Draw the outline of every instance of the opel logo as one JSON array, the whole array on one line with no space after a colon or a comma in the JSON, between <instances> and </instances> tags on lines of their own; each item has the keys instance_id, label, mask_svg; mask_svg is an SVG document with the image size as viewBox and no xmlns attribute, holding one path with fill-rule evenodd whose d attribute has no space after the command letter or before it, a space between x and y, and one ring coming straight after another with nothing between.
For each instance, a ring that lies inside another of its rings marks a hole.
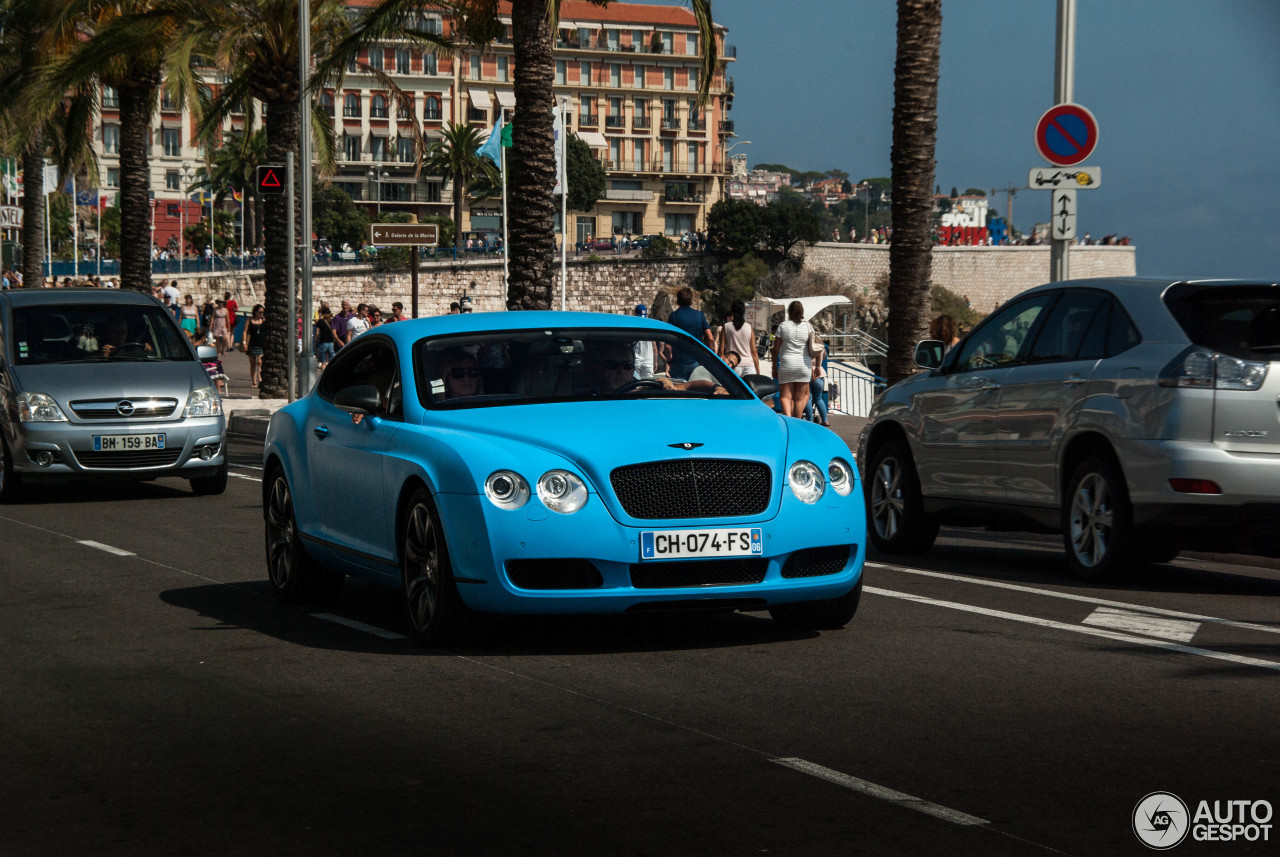
<instances>
[{"instance_id":1,"label":"opel logo","mask_svg":"<svg viewBox=\"0 0 1280 857\"><path fill-rule=\"evenodd\" d=\"M116 409L119 414L126 417L131 416L135 410L134 404L130 401L126 400L122 400L117 404Z\"/></svg>"}]
</instances>

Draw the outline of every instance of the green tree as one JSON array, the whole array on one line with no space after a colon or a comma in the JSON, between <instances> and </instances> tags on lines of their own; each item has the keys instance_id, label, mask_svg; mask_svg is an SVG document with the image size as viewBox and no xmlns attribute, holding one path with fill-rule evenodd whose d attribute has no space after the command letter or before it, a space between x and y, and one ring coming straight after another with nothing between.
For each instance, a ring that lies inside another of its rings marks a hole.
<instances>
[{"instance_id":1,"label":"green tree","mask_svg":"<svg viewBox=\"0 0 1280 857\"><path fill-rule=\"evenodd\" d=\"M101 216L101 237L103 254L104 258L119 258L121 249L120 209L116 206L103 208Z\"/></svg>"},{"instance_id":2,"label":"green tree","mask_svg":"<svg viewBox=\"0 0 1280 857\"><path fill-rule=\"evenodd\" d=\"M345 243L355 247L368 238L370 219L365 209L356 205L350 196L342 189L317 182L313 185L312 204L313 230L318 237L328 239L336 247L340 247Z\"/></svg>"},{"instance_id":3,"label":"green tree","mask_svg":"<svg viewBox=\"0 0 1280 857\"><path fill-rule=\"evenodd\" d=\"M429 173L450 176L452 183L453 209L453 219L455 226L455 245L460 252L462 248L462 231L463 194L467 185L483 177L491 185L500 180L497 175L499 169L489 159L478 155L477 151L483 142L477 129L469 125L449 122L444 127L442 137L434 141L424 160L424 167Z\"/></svg>"},{"instance_id":4,"label":"green tree","mask_svg":"<svg viewBox=\"0 0 1280 857\"><path fill-rule=\"evenodd\" d=\"M793 250L802 244L811 244L822 239L816 212L807 206L784 203L772 203L764 207L761 222L760 242L767 259L772 258L775 264L793 259Z\"/></svg>"},{"instance_id":5,"label":"green tree","mask_svg":"<svg viewBox=\"0 0 1280 857\"><path fill-rule=\"evenodd\" d=\"M233 214L220 208L215 208L213 212L214 239L213 246L215 253L220 255L239 245L239 239L235 230ZM204 213L200 219L184 228L183 233L188 246L195 248L201 253L210 243L208 214Z\"/></svg>"},{"instance_id":6,"label":"green tree","mask_svg":"<svg viewBox=\"0 0 1280 857\"><path fill-rule=\"evenodd\" d=\"M726 262L723 269L723 281L716 293L715 310L719 318L731 308L733 302L737 300L750 301L758 289L761 281L770 274L769 266L753 254L749 253L739 258Z\"/></svg>"},{"instance_id":7,"label":"green tree","mask_svg":"<svg viewBox=\"0 0 1280 857\"><path fill-rule=\"evenodd\" d=\"M931 219L937 125L937 102L941 25L941 0L899 0L891 165L892 181L893 240L890 245L889 322L887 373L890 384L914 374L914 344L927 329L929 319L932 239Z\"/></svg>"},{"instance_id":8,"label":"green tree","mask_svg":"<svg viewBox=\"0 0 1280 857\"><path fill-rule=\"evenodd\" d=\"M590 146L579 138L576 134L570 133L568 137L568 149L566 153L566 165L569 191L567 205L569 209L582 212L592 211L598 202L605 194L607 180L605 170L599 161L592 153Z\"/></svg>"},{"instance_id":9,"label":"green tree","mask_svg":"<svg viewBox=\"0 0 1280 857\"><path fill-rule=\"evenodd\" d=\"M232 130L213 153L212 163L208 169L201 167L197 172L198 179L192 186L192 190L204 188L212 190L216 202L221 204L233 189L241 192L247 244L253 246L262 245L262 197L257 194L256 170L259 165L266 163L266 133L262 130Z\"/></svg>"},{"instance_id":10,"label":"green tree","mask_svg":"<svg viewBox=\"0 0 1280 857\"><path fill-rule=\"evenodd\" d=\"M714 204L708 214L707 227L708 249L724 257L738 257L757 250L761 236L763 209L751 201L725 198Z\"/></svg>"}]
</instances>

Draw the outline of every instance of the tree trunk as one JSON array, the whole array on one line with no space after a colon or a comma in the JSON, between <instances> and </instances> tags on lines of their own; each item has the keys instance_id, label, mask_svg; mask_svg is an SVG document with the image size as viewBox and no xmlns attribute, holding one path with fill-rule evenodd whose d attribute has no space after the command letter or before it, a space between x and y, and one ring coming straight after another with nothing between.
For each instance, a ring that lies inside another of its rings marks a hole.
<instances>
[{"instance_id":1,"label":"tree trunk","mask_svg":"<svg viewBox=\"0 0 1280 857\"><path fill-rule=\"evenodd\" d=\"M899 0L898 9L892 156L892 236L890 248L889 318L887 378L890 385L915 373L914 345L927 329L930 310L932 193L934 184L941 21L941 0Z\"/></svg>"},{"instance_id":2,"label":"tree trunk","mask_svg":"<svg viewBox=\"0 0 1280 857\"><path fill-rule=\"evenodd\" d=\"M22 269L24 286L30 288L39 287L43 281L43 264L45 253L45 208L47 200L43 192L44 146L44 135L36 130L22 155L24 172L23 221L22 237L23 253Z\"/></svg>"},{"instance_id":3,"label":"tree trunk","mask_svg":"<svg viewBox=\"0 0 1280 857\"><path fill-rule=\"evenodd\" d=\"M512 135L513 145L507 155L509 268L507 304L509 310L549 309L553 279L554 211L552 191L555 183L555 166L552 110L554 69L551 34L544 0L513 0L512 9L514 60L519 73L514 78L516 109Z\"/></svg>"},{"instance_id":4,"label":"tree trunk","mask_svg":"<svg viewBox=\"0 0 1280 857\"><path fill-rule=\"evenodd\" d=\"M149 162L149 140L152 111L160 76L157 68L140 73L132 82L119 87L120 119L120 223L121 235L120 262L121 288L150 293L152 272L149 240L141 240L141 236L149 236L151 232L151 182Z\"/></svg>"},{"instance_id":5,"label":"tree trunk","mask_svg":"<svg viewBox=\"0 0 1280 857\"><path fill-rule=\"evenodd\" d=\"M465 181L462 171L454 172L452 180L453 213L455 229L455 238L456 258L462 258L464 244L462 224L463 198Z\"/></svg>"},{"instance_id":6,"label":"tree trunk","mask_svg":"<svg viewBox=\"0 0 1280 857\"><path fill-rule=\"evenodd\" d=\"M266 310L262 372L259 394L262 399L283 399L288 397L288 363L294 358L296 333L289 329L288 277L290 264L297 264L289 255L288 215L289 195L271 195L263 199L265 235L264 305ZM284 164L290 152L296 152L300 127L300 113L298 101L269 101L266 107L267 163Z\"/></svg>"}]
</instances>

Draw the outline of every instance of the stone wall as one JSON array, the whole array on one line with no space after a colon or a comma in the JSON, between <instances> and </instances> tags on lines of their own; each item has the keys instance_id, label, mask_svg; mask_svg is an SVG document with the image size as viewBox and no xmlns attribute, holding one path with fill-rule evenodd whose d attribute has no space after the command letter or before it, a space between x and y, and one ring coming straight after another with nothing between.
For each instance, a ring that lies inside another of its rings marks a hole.
<instances>
[{"instance_id":1,"label":"stone wall","mask_svg":"<svg viewBox=\"0 0 1280 857\"><path fill-rule=\"evenodd\" d=\"M711 256L659 260L607 256L596 262L579 259L569 261L566 309L627 314L638 303L653 305L659 292L671 293L705 275L714 279L719 267ZM976 310L985 314L1019 291L1049 281L1049 246L1011 247L937 247L933 252L932 282L967 298ZM465 291L471 299L474 311L502 311L505 307L501 260L463 263L424 263L419 272L419 316L442 314ZM409 273L380 273L370 267L350 266L328 268L321 265L313 270L313 297L337 310L343 299L372 304L389 313L392 302L399 300L411 315L411 286ZM840 286L872 296L889 275L889 246L822 242L807 250L804 268L829 274ZM1072 246L1069 265L1072 278L1135 275L1137 249L1132 246ZM200 299L207 295L231 291L244 312L263 297L263 274L259 272L247 275L178 275L179 289ZM553 269L552 308L561 308L559 263Z\"/></svg>"},{"instance_id":2,"label":"stone wall","mask_svg":"<svg viewBox=\"0 0 1280 857\"><path fill-rule=\"evenodd\" d=\"M966 297L975 310L985 314L1009 298L1026 289L1050 281L1050 246L993 247L977 246L935 247L932 261L932 284ZM889 246L822 242L810 248L805 257L805 268L826 273L843 286L852 287L865 294L873 294L879 285L889 280ZM1110 276L1134 276L1136 272L1136 248L1132 246L1071 246L1069 257L1071 279Z\"/></svg>"}]
</instances>

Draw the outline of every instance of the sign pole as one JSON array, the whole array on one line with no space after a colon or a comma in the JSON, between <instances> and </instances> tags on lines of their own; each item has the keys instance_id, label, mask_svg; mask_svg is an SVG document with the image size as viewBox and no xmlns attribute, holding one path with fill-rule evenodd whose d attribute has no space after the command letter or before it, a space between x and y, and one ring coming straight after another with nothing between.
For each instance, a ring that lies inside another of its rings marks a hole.
<instances>
[{"instance_id":1,"label":"sign pole","mask_svg":"<svg viewBox=\"0 0 1280 857\"><path fill-rule=\"evenodd\" d=\"M305 250L302 257L301 305L303 322L301 342L302 352L299 358L300 372L300 389L304 394L310 391L316 380L317 370L313 347L313 323L314 319L312 221L312 161L310 73L311 49L311 23L310 0L299 0L300 112L299 155L302 173L300 189L301 221Z\"/></svg>"},{"instance_id":2,"label":"sign pole","mask_svg":"<svg viewBox=\"0 0 1280 857\"><path fill-rule=\"evenodd\" d=\"M287 399L291 402L296 399L295 385L297 356L295 343L297 323L296 294L296 279L297 247L294 206L295 198L295 153L291 151L287 153L286 172L288 208L287 214L288 246L288 257L289 261L287 282L288 324L286 353L287 373Z\"/></svg>"},{"instance_id":3,"label":"sign pole","mask_svg":"<svg viewBox=\"0 0 1280 857\"><path fill-rule=\"evenodd\" d=\"M412 245L410 248L411 298L411 318L418 318L419 292L418 261L419 245Z\"/></svg>"},{"instance_id":4,"label":"sign pole","mask_svg":"<svg viewBox=\"0 0 1280 857\"><path fill-rule=\"evenodd\" d=\"M1055 104L1068 104L1073 102L1076 6L1075 0L1058 0L1055 51ZM1050 282L1058 282L1069 278L1069 247L1072 239L1059 239L1054 237L1051 244Z\"/></svg>"}]
</instances>

